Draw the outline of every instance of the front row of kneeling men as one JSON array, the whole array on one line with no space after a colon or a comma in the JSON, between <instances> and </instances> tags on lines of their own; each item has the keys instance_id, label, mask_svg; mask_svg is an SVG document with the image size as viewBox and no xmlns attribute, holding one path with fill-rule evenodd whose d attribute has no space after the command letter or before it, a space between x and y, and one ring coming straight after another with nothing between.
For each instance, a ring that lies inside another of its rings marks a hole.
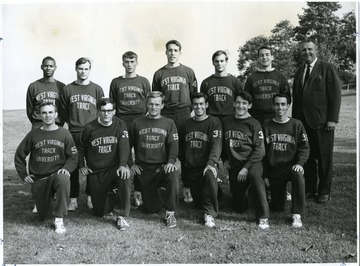
<instances>
[{"instance_id":1,"label":"front row of kneeling men","mask_svg":"<svg viewBox=\"0 0 360 266\"><path fill-rule=\"evenodd\" d=\"M102 98L98 103L99 117L85 126L80 139L81 144L77 149L69 131L54 124L58 114L54 104L44 103L40 108L43 124L42 128L32 129L20 144L15 154L15 166L20 177L26 182L31 184L40 219L45 219L51 210L55 218L55 232L65 233L63 218L67 213L70 189L70 173L75 170L79 161L80 172L88 177L88 187L96 216L103 216L114 211L114 204L118 207L117 227L121 230L126 230L130 227L125 219L130 214L131 175L137 176L141 190L144 210L150 213L158 212L163 206L166 210L165 219L166 226L171 228L176 226L175 211L178 203L180 171L183 179L189 184L195 205L203 210L205 227L214 227L219 210L218 203L218 165L220 157L229 176L232 199L234 209L241 212L248 208L247 194L252 193L258 227L262 229L268 228L269 207L266 197L264 178L269 178L272 200L272 209L280 211L284 210L286 199L286 187L289 180L292 185L292 227L302 227L301 216L304 210L305 201L304 164L310 154L306 132L301 122L286 115L290 104L287 94L278 94L273 97L274 118L266 122L263 127L248 112L252 105L252 97L246 92L240 91L235 97L234 105L235 115L226 117L221 121L217 118L206 113L208 105L207 96L202 93L196 93L192 99L192 106L195 115L184 123L177 131L174 121L161 115L161 110L164 106L163 96L159 91L149 92L146 102L148 114L134 120L128 132L125 122L115 116L115 104L110 98ZM26 170L26 157L30 152L29 171ZM130 153L134 147L135 161ZM178 157L181 163L181 170L176 162Z\"/></svg>"}]
</instances>

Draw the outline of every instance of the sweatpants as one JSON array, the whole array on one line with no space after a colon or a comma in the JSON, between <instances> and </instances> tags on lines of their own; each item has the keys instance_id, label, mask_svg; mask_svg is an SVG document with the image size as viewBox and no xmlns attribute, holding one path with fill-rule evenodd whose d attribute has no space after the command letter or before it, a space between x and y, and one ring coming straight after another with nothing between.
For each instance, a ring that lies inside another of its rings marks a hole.
<instances>
[{"instance_id":1,"label":"sweatpants","mask_svg":"<svg viewBox=\"0 0 360 266\"><path fill-rule=\"evenodd\" d=\"M268 170L269 176L270 188L272 201L271 205L271 209L275 211L284 211L285 206L286 202L286 195L287 193L286 188L289 181L291 182L292 199L292 203L291 214L298 214L302 215L304 213L305 203L305 180L304 175L300 172L291 170L292 166L280 170L275 174L271 174L271 169Z\"/></svg>"},{"instance_id":2,"label":"sweatpants","mask_svg":"<svg viewBox=\"0 0 360 266\"><path fill-rule=\"evenodd\" d=\"M182 168L182 177L184 174L187 181L190 185L190 189L194 204L198 208L203 209L205 214L208 214L214 217L217 217L219 209L218 204L218 183L216 178L213 173L209 170L205 172L204 176L203 173L205 167L195 168L186 168L184 165Z\"/></svg>"},{"instance_id":3,"label":"sweatpants","mask_svg":"<svg viewBox=\"0 0 360 266\"><path fill-rule=\"evenodd\" d=\"M121 179L116 173L116 168L94 173L88 174L88 185L95 215L101 217L111 211L116 203L118 203L120 210L119 215L123 216L128 217L130 212L131 179Z\"/></svg>"},{"instance_id":4,"label":"sweatpants","mask_svg":"<svg viewBox=\"0 0 360 266\"><path fill-rule=\"evenodd\" d=\"M265 185L264 181L262 177L263 171L263 167L262 162L255 162L248 170L247 180L243 182L238 182L237 179L238 174L242 168L242 167L231 168L229 172L230 184L231 193L232 193L233 206L236 211L242 212L248 209L248 200L247 191L250 185L252 190L255 208L256 219L269 217L269 206L266 199Z\"/></svg>"},{"instance_id":5,"label":"sweatpants","mask_svg":"<svg viewBox=\"0 0 360 266\"><path fill-rule=\"evenodd\" d=\"M70 173L70 183L71 181L70 190L70 198L75 198L79 197L80 191L79 171L79 168L78 165L74 171ZM79 132L70 132L72 136L75 143L76 147L79 147L80 143L80 141L81 131Z\"/></svg>"},{"instance_id":6,"label":"sweatpants","mask_svg":"<svg viewBox=\"0 0 360 266\"><path fill-rule=\"evenodd\" d=\"M31 185L31 189L34 197L40 221L43 220L52 214L53 216L58 218L62 218L67 215L68 212L67 208L68 208L70 188L70 178L63 174L59 174L55 173L50 176L37 180ZM56 198L53 205L53 199L56 192Z\"/></svg>"},{"instance_id":7,"label":"sweatpants","mask_svg":"<svg viewBox=\"0 0 360 266\"><path fill-rule=\"evenodd\" d=\"M164 167L163 165L159 165L151 168L141 165L143 171L138 177L138 179L142 189L142 193L143 205L146 212L153 213L157 212L163 207L162 202L164 203L164 207L166 211L175 211L178 203L179 191L179 172L177 171L165 174ZM165 196L163 201L159 199L158 190L161 186L165 188Z\"/></svg>"}]
</instances>

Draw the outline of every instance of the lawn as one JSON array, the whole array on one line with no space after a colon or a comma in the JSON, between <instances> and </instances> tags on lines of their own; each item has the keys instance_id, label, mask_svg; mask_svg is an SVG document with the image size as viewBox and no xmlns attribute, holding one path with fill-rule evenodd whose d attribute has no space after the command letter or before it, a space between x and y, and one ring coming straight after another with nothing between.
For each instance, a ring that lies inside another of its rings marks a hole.
<instances>
[{"instance_id":1,"label":"lawn","mask_svg":"<svg viewBox=\"0 0 360 266\"><path fill-rule=\"evenodd\" d=\"M292 229L289 211L290 203L284 213L270 213L270 229L263 231L256 227L253 210L240 214L233 212L230 206L229 184L223 184L224 194L220 201L220 213L216 220L216 229L210 229L203 226L201 212L190 205L183 203L182 196L176 215L179 225L173 229L166 228L162 222L164 212L150 215L144 213L141 209L132 208L128 221L131 227L129 231L119 231L115 226L115 217L106 219L94 217L87 208L83 182L78 211L70 213L64 220L67 231L64 235L55 235L50 220L41 223L31 211L33 206L29 185L24 184L17 175L13 165L14 153L18 144L31 127L23 110L3 111L3 222L4 226L3 239L4 263L9 264L137 264L144 263L149 264L230 263L252 264L267 263L332 263L354 265L358 262L357 183L356 158L356 96L343 96L340 122L336 131L336 139L334 157L334 174L332 199L326 206L321 206L311 201L306 201L306 213L303 217L304 226L300 229Z\"/></svg>"}]
</instances>

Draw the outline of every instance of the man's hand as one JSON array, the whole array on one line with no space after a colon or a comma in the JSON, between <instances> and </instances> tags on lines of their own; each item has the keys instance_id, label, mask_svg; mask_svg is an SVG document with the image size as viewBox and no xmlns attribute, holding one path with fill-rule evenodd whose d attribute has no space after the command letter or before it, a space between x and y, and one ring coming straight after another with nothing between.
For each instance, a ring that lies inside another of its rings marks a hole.
<instances>
[{"instance_id":1,"label":"man's hand","mask_svg":"<svg viewBox=\"0 0 360 266\"><path fill-rule=\"evenodd\" d=\"M129 179L130 177L130 171L128 167L120 166L117 170L116 172L118 176L120 176L121 179Z\"/></svg>"},{"instance_id":2,"label":"man's hand","mask_svg":"<svg viewBox=\"0 0 360 266\"><path fill-rule=\"evenodd\" d=\"M336 122L327 121L327 123L325 129L327 131L331 131L335 130L336 124Z\"/></svg>"},{"instance_id":3,"label":"man's hand","mask_svg":"<svg viewBox=\"0 0 360 266\"><path fill-rule=\"evenodd\" d=\"M69 171L63 168L62 168L58 170L57 173L58 174L63 174L69 177L70 177L70 175Z\"/></svg>"},{"instance_id":4,"label":"man's hand","mask_svg":"<svg viewBox=\"0 0 360 266\"><path fill-rule=\"evenodd\" d=\"M303 174L304 174L304 170L302 166L297 164L295 164L292 168L293 171L298 171L302 173Z\"/></svg>"},{"instance_id":5,"label":"man's hand","mask_svg":"<svg viewBox=\"0 0 360 266\"><path fill-rule=\"evenodd\" d=\"M247 180L248 169L246 168L242 168L238 174L237 181L239 182L243 182Z\"/></svg>"},{"instance_id":6,"label":"man's hand","mask_svg":"<svg viewBox=\"0 0 360 266\"><path fill-rule=\"evenodd\" d=\"M133 164L130 169L130 170L134 172L134 174L138 175L142 175L141 174L143 170L141 167L135 164Z\"/></svg>"},{"instance_id":7,"label":"man's hand","mask_svg":"<svg viewBox=\"0 0 360 266\"><path fill-rule=\"evenodd\" d=\"M204 176L206 172L206 171L210 170L213 174L216 179L217 177L217 172L216 168L210 165L207 165L204 170L203 173Z\"/></svg>"},{"instance_id":8,"label":"man's hand","mask_svg":"<svg viewBox=\"0 0 360 266\"><path fill-rule=\"evenodd\" d=\"M29 184L33 184L34 183L33 179L34 175L29 175L25 177L24 180L25 182Z\"/></svg>"},{"instance_id":9,"label":"man's hand","mask_svg":"<svg viewBox=\"0 0 360 266\"><path fill-rule=\"evenodd\" d=\"M171 163L167 163L164 167L165 174L173 172L177 170L177 168L175 164Z\"/></svg>"},{"instance_id":10,"label":"man's hand","mask_svg":"<svg viewBox=\"0 0 360 266\"><path fill-rule=\"evenodd\" d=\"M92 173L92 170L90 168L86 167L82 167L81 169L80 167L80 173L85 176L90 175L88 174Z\"/></svg>"}]
</instances>

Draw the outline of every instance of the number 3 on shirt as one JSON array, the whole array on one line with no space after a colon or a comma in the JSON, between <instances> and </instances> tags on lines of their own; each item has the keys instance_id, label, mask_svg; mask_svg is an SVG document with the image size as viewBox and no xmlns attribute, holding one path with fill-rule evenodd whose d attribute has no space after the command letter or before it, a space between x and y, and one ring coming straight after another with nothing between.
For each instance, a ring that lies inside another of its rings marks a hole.
<instances>
[{"instance_id":1,"label":"number 3 on shirt","mask_svg":"<svg viewBox=\"0 0 360 266\"><path fill-rule=\"evenodd\" d=\"M213 133L213 138L216 138L221 137L221 131L217 130L214 130Z\"/></svg>"},{"instance_id":2,"label":"number 3 on shirt","mask_svg":"<svg viewBox=\"0 0 360 266\"><path fill-rule=\"evenodd\" d=\"M260 139L263 139L264 138L263 133L264 132L260 131L258 133Z\"/></svg>"}]
</instances>

